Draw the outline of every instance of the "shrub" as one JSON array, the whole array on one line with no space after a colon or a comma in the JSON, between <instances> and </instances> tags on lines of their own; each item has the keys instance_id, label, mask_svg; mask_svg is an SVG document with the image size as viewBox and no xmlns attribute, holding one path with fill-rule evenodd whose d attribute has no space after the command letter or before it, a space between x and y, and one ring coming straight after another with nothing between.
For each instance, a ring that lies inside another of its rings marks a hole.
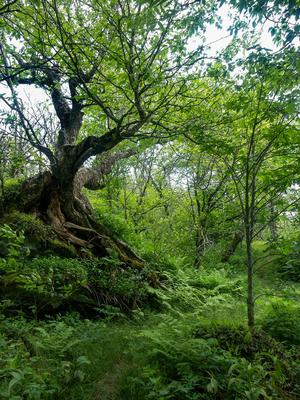
<instances>
[{"instance_id":1,"label":"shrub","mask_svg":"<svg viewBox=\"0 0 300 400\"><path fill-rule=\"evenodd\" d=\"M19 310L28 314L39 316L61 312L76 310L87 316L103 315L120 316L120 310L128 312L136 308L157 300L153 291L151 292L149 285L149 270L139 270L126 267L116 258L112 256L99 259L87 259L83 260L63 258L54 257L41 257L23 261L5 262L1 268L0 285L2 289L0 299L11 302L6 304L6 311L15 313Z\"/></svg>"},{"instance_id":2,"label":"shrub","mask_svg":"<svg viewBox=\"0 0 300 400\"><path fill-rule=\"evenodd\" d=\"M299 232L294 231L284 238L282 238L277 242L273 244L269 247L270 253L274 252L276 256L276 263L278 266L278 272L282 279L295 281L296 282L300 282L300 236Z\"/></svg>"},{"instance_id":3,"label":"shrub","mask_svg":"<svg viewBox=\"0 0 300 400\"><path fill-rule=\"evenodd\" d=\"M42 222L39 218L32 214L28 214L16 211L10 213L6 218L7 223L17 232L23 232L27 236L35 237L41 240L45 241L49 239L49 237L56 237L51 227Z\"/></svg>"},{"instance_id":4,"label":"shrub","mask_svg":"<svg viewBox=\"0 0 300 400\"><path fill-rule=\"evenodd\" d=\"M90 290L94 293L98 303L100 306L109 304L118 307L125 312L142 305L150 297L149 287L147 280L147 271L125 267L117 258L113 257L106 257L96 260L86 260L85 264L87 272L88 286Z\"/></svg>"},{"instance_id":5,"label":"shrub","mask_svg":"<svg viewBox=\"0 0 300 400\"><path fill-rule=\"evenodd\" d=\"M64 259L57 257L49 257L47 258L36 258L32 260L20 261L13 263L7 262L2 267L2 275L0 278L0 285L2 288L0 299L11 300L11 306L7 307L7 311L16 312L20 310L27 313L33 314L36 316L47 313L51 313L55 310L59 311L63 306L69 306L77 300L80 305L82 298L76 299L77 293L87 284L86 279L87 275L83 265L79 260L68 259Z\"/></svg>"},{"instance_id":6,"label":"shrub","mask_svg":"<svg viewBox=\"0 0 300 400\"><path fill-rule=\"evenodd\" d=\"M263 319L261 327L266 332L271 336L279 341L284 343L287 345L300 345L300 307L286 303L282 302L278 302L276 303L272 303L272 308Z\"/></svg>"},{"instance_id":7,"label":"shrub","mask_svg":"<svg viewBox=\"0 0 300 400\"><path fill-rule=\"evenodd\" d=\"M76 350L79 340L74 326L63 321L35 322L28 322L20 317L19 319L7 319L2 322L0 330L0 350L1 354L0 365L0 398L12 400L22 399L41 400L47 400L59 398L63 398L68 387L79 381L81 382L85 379L84 368L89 361L84 355L78 354Z\"/></svg>"},{"instance_id":8,"label":"shrub","mask_svg":"<svg viewBox=\"0 0 300 400\"><path fill-rule=\"evenodd\" d=\"M51 227L38 218L33 214L28 214L16 211L14 211L5 216L5 222L16 234L24 237L24 244L30 251L31 257L36 257L40 255L51 255L69 258L74 258L78 256L74 246L59 239L57 235Z\"/></svg>"},{"instance_id":9,"label":"shrub","mask_svg":"<svg viewBox=\"0 0 300 400\"><path fill-rule=\"evenodd\" d=\"M232 325L223 325L216 323L211 323L207 325L203 325L195 331L195 337L198 337L207 339L214 338L218 340L218 345L223 349L238 357L242 357L250 361L258 357L263 354L269 353L277 356L283 358L285 357L284 350L276 340L266 334L262 331L256 330L251 334L245 326L239 325L236 326Z\"/></svg>"},{"instance_id":10,"label":"shrub","mask_svg":"<svg viewBox=\"0 0 300 400\"><path fill-rule=\"evenodd\" d=\"M258 357L250 361L240 355L244 351L249 351L250 347L240 347L239 351L232 351L235 340L243 336L246 331L243 329L241 335L237 335L237 331L232 333L225 329L222 333L220 328L212 334L207 332L206 337L198 337L192 334L191 329L195 324L192 319L185 320L173 319L162 316L165 322L161 323L156 330L149 330L144 332L147 342L146 348L143 348L143 354L147 354L147 359L143 368L127 373L122 382L119 398L124 399L170 399L174 400L227 399L282 399L282 394L286 387L287 378L281 369L281 361L271 354L270 357L264 356L267 360ZM267 338L258 349L259 351L267 349ZM230 345L226 343L225 337L229 339ZM235 343L237 347L240 343Z\"/></svg>"},{"instance_id":11,"label":"shrub","mask_svg":"<svg viewBox=\"0 0 300 400\"><path fill-rule=\"evenodd\" d=\"M278 270L282 278L291 280L296 282L300 282L300 235L292 240L289 241L289 245L283 250L285 252L279 260L281 265Z\"/></svg>"},{"instance_id":12,"label":"shrub","mask_svg":"<svg viewBox=\"0 0 300 400\"><path fill-rule=\"evenodd\" d=\"M7 212L7 207L9 207L13 205L18 197L20 192L21 184L22 186L22 181L18 179L10 178L12 179L7 179L5 180L4 193L2 194L2 198L0 198L2 204L5 204L5 210L0 209L0 213L1 215L3 211Z\"/></svg>"},{"instance_id":13,"label":"shrub","mask_svg":"<svg viewBox=\"0 0 300 400\"><path fill-rule=\"evenodd\" d=\"M5 225L0 226L0 269L2 264L6 261L11 262L16 259L22 257L26 252L27 254L27 249L25 248L24 243L25 238L22 232L17 233L11 229L11 227L5 224Z\"/></svg>"}]
</instances>

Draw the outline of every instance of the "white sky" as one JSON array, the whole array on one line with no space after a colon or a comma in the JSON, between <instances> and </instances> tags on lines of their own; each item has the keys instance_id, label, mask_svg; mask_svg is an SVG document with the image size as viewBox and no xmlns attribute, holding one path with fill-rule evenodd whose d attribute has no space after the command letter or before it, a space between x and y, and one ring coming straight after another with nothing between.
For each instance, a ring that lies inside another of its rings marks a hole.
<instances>
[{"instance_id":1,"label":"white sky","mask_svg":"<svg viewBox=\"0 0 300 400\"><path fill-rule=\"evenodd\" d=\"M216 25L211 25L207 30L205 36L207 45L213 43L211 47L211 55L214 55L228 46L233 38L229 34L228 30L232 22L232 17L236 12L233 8L228 5L223 5L219 10L218 14L222 19L222 29L218 29ZM256 30L260 37L259 44L263 47L270 48L268 49L276 50L277 48L273 43L271 34L269 33L269 29L272 24L268 21L263 24L257 25ZM197 47L197 37L191 39L191 48ZM250 18L239 16L250 25L251 21Z\"/></svg>"}]
</instances>

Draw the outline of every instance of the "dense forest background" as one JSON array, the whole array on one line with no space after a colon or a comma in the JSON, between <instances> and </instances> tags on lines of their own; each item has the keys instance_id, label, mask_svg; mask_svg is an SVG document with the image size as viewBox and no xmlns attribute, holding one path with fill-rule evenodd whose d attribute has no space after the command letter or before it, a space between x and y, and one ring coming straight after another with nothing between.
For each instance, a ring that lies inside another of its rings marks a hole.
<instances>
[{"instance_id":1,"label":"dense forest background","mask_svg":"<svg viewBox=\"0 0 300 400\"><path fill-rule=\"evenodd\" d=\"M300 232L299 29L300 4L298 0L249 1L129 0L0 0L0 399L100 399L105 400L300 399Z\"/></svg>"}]
</instances>

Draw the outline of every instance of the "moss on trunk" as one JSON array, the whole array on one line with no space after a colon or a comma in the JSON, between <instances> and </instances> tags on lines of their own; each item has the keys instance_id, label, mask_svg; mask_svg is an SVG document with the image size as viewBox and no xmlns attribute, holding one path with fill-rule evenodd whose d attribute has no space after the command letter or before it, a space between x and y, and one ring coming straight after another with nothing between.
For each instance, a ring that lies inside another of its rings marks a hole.
<instances>
[{"instance_id":1,"label":"moss on trunk","mask_svg":"<svg viewBox=\"0 0 300 400\"><path fill-rule=\"evenodd\" d=\"M104 226L97 220L89 201L76 187L72 188L72 183L67 187L62 187L49 171L27 180L14 189L14 196L8 195L3 197L2 221L9 222L9 216L14 215L16 217L13 225L18 226L18 213L20 213L28 215L27 222L31 219L32 223L31 226L21 227L26 233L45 243L49 243L51 249L51 241L56 240L60 242L63 247L71 247L80 256L84 254L90 253L94 256L101 257L108 256L113 252L125 264L131 267L138 268L142 268L144 263L142 259L125 243L115 236L109 229ZM23 222L27 219L23 217Z\"/></svg>"}]
</instances>

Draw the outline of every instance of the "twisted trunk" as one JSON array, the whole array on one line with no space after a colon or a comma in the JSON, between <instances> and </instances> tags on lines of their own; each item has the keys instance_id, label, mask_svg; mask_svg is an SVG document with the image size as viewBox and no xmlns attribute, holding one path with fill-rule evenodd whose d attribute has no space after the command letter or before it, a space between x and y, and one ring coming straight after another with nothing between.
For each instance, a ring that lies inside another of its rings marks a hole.
<instances>
[{"instance_id":1,"label":"twisted trunk","mask_svg":"<svg viewBox=\"0 0 300 400\"><path fill-rule=\"evenodd\" d=\"M104 176L109 173L114 163L119 159L132 154L132 152L114 154L110 157L106 157L106 163L102 163L98 169L94 170L90 168L83 168L76 172L72 172L71 164L72 160L65 161L61 168L54 169L53 172L45 172L26 181L22 187L16 203L21 212L32 213L51 226L60 239L75 246L79 254L88 250L96 256L102 257L110 255L112 252L117 255L122 262L129 266L137 268L143 267L143 260L138 256L134 252L126 243L114 236L112 232L101 224L96 218L88 198L81 192L82 186L93 187L94 189L103 187L104 183Z\"/></svg>"},{"instance_id":2,"label":"twisted trunk","mask_svg":"<svg viewBox=\"0 0 300 400\"><path fill-rule=\"evenodd\" d=\"M108 255L112 251L117 254L122 262L132 266L139 267L143 265L142 260L124 243L116 237L96 220L91 206L88 200L81 192L82 185L99 186L104 183L104 175L109 173L115 161L123 156L114 154L106 158L108 152L120 143L124 138L134 136L148 118L143 113L134 124L130 123L122 125L101 102L101 104L116 123L116 126L101 135L87 137L80 141L79 136L84 116L84 103L79 91L92 79L96 70L93 66L87 74L80 70L75 76L68 77L68 91L61 75L61 70L57 64L49 65L46 61L38 76L20 56L17 60L21 68L25 68L28 72L27 76L20 76L10 77L10 63L3 48L0 44L0 55L3 59L6 81L12 96L11 109L17 114L25 136L31 145L49 160L51 172L45 172L25 182L16 200L19 210L35 214L52 227L60 238L75 245L79 250L88 249L98 256ZM50 92L52 101L60 126L53 148L45 145L41 142L33 126L24 113L23 104L19 101L15 86L20 84L37 85ZM83 168L84 163L92 156L105 157L99 169L93 175L91 170Z\"/></svg>"}]
</instances>

